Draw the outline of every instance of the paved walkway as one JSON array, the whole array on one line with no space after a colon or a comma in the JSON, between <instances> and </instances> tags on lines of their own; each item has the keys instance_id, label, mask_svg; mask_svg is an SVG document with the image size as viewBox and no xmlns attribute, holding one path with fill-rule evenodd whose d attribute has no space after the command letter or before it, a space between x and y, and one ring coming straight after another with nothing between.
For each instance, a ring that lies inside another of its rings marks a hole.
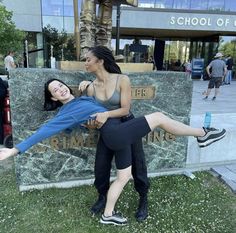
<instances>
[{"instance_id":1,"label":"paved walkway","mask_svg":"<svg viewBox=\"0 0 236 233\"><path fill-rule=\"evenodd\" d=\"M216 173L220 180L221 180L227 184L232 190L236 195L236 164L231 164L233 165L229 165L219 166L211 168L211 170L215 173Z\"/></svg>"},{"instance_id":2,"label":"paved walkway","mask_svg":"<svg viewBox=\"0 0 236 233\"><path fill-rule=\"evenodd\" d=\"M208 81L200 81L195 80L194 83L193 94L191 114L203 114L208 111L214 114L225 114L223 113L231 114L236 113L236 81L232 81L230 85L225 85L220 88L220 93L214 102L211 100L215 92L212 92L208 100L202 100L203 96L202 93L207 89ZM231 164L229 165L225 165L212 167L211 169L219 178L221 180L227 184L231 188L234 193L236 193L236 164Z\"/></svg>"}]
</instances>

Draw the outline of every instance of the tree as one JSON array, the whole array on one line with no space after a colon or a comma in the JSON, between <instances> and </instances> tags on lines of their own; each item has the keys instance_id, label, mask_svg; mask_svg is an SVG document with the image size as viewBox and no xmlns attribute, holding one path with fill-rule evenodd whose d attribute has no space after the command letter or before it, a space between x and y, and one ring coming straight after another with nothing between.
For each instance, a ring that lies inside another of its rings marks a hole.
<instances>
[{"instance_id":1,"label":"tree","mask_svg":"<svg viewBox=\"0 0 236 233\"><path fill-rule=\"evenodd\" d=\"M0 54L6 55L8 51L12 50L17 51L21 51L23 48L23 41L25 37L25 33L17 28L12 20L12 12L6 10L6 7L1 4L1 1L0 4L0 50Z\"/></svg>"},{"instance_id":2,"label":"tree","mask_svg":"<svg viewBox=\"0 0 236 233\"><path fill-rule=\"evenodd\" d=\"M55 57L57 61L59 61L63 59L66 60L76 60L76 51L74 38L73 36L69 37L65 31L63 31L59 33L57 29L48 25L47 26L43 28L43 32L45 44L45 50L46 66L49 67L50 56L51 56ZM51 46L53 46L53 54L51 54ZM62 59L62 53L64 57Z\"/></svg>"}]
</instances>

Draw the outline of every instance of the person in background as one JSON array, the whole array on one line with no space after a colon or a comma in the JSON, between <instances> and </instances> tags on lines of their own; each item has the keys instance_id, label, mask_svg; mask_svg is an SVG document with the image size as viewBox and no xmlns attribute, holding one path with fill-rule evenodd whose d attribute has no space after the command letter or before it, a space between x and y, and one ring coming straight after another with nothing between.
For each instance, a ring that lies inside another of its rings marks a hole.
<instances>
[{"instance_id":1,"label":"person in background","mask_svg":"<svg viewBox=\"0 0 236 233\"><path fill-rule=\"evenodd\" d=\"M148 59L148 63L152 63L153 64L153 68L151 69L155 70L156 68L155 61L153 56L150 56L149 61Z\"/></svg>"},{"instance_id":2,"label":"person in background","mask_svg":"<svg viewBox=\"0 0 236 233\"><path fill-rule=\"evenodd\" d=\"M233 61L233 59L230 54L227 56L226 64L227 66L227 73L225 79L225 84L228 85L231 83L232 77Z\"/></svg>"},{"instance_id":3,"label":"person in background","mask_svg":"<svg viewBox=\"0 0 236 233\"><path fill-rule=\"evenodd\" d=\"M13 51L9 51L8 54L4 59L5 70L6 70L8 77L9 79L9 71L12 69L16 68L16 64L15 64L14 60L13 56L14 58L14 53Z\"/></svg>"},{"instance_id":4,"label":"person in background","mask_svg":"<svg viewBox=\"0 0 236 233\"><path fill-rule=\"evenodd\" d=\"M189 77L191 77L192 67L191 60L189 60L184 63L185 72L189 74Z\"/></svg>"},{"instance_id":5,"label":"person in background","mask_svg":"<svg viewBox=\"0 0 236 233\"><path fill-rule=\"evenodd\" d=\"M222 84L224 78L227 72L227 67L224 60L221 58L223 58L223 54L219 52L215 55L213 62L212 60L209 65L206 68L207 73L210 78L206 95L206 96L202 99L207 100L209 95L210 95L212 89L215 88L215 93L213 98L212 99L213 101L217 99L216 98L219 92L219 89ZM212 70L210 73L210 69Z\"/></svg>"}]
</instances>

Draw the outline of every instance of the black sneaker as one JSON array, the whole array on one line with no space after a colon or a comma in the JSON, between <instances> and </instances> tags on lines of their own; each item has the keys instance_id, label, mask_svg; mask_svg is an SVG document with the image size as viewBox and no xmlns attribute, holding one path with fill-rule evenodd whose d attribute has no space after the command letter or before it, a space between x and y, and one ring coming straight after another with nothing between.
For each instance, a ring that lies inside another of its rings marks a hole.
<instances>
[{"instance_id":1,"label":"black sneaker","mask_svg":"<svg viewBox=\"0 0 236 233\"><path fill-rule=\"evenodd\" d=\"M198 143L199 147L205 147L221 139L225 136L226 132L226 130L224 129L207 128L205 128L203 127L203 128L206 133L204 136L198 137L197 138Z\"/></svg>"},{"instance_id":2,"label":"black sneaker","mask_svg":"<svg viewBox=\"0 0 236 233\"><path fill-rule=\"evenodd\" d=\"M208 96L206 96L202 99L205 100L209 99L208 98Z\"/></svg>"},{"instance_id":3,"label":"black sneaker","mask_svg":"<svg viewBox=\"0 0 236 233\"><path fill-rule=\"evenodd\" d=\"M97 201L94 203L90 210L90 212L94 215L99 213L104 210L106 203L106 196L100 194Z\"/></svg>"},{"instance_id":4,"label":"black sneaker","mask_svg":"<svg viewBox=\"0 0 236 233\"><path fill-rule=\"evenodd\" d=\"M212 99L212 101L216 100L216 99L215 95Z\"/></svg>"},{"instance_id":5,"label":"black sneaker","mask_svg":"<svg viewBox=\"0 0 236 233\"><path fill-rule=\"evenodd\" d=\"M123 217L120 213L116 213L114 210L111 216L104 216L104 214L102 214L102 216L100 220L100 223L106 224L121 225L126 225L127 223L127 219Z\"/></svg>"},{"instance_id":6,"label":"black sneaker","mask_svg":"<svg viewBox=\"0 0 236 233\"><path fill-rule=\"evenodd\" d=\"M135 215L137 221L140 222L144 220L148 217L148 204L147 195L143 195L145 196L140 196L139 205L137 211Z\"/></svg>"}]
</instances>

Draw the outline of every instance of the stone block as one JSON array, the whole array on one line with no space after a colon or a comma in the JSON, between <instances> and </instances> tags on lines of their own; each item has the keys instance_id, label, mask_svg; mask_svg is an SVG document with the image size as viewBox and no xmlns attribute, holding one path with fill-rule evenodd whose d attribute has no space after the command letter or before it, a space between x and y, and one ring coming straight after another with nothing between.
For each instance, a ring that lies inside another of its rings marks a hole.
<instances>
[{"instance_id":1,"label":"stone block","mask_svg":"<svg viewBox=\"0 0 236 233\"><path fill-rule=\"evenodd\" d=\"M94 178L94 164L96 140L99 134L77 128L70 134L62 133L46 140L36 145L26 152L15 158L17 180L21 190L35 187L58 184L64 182L70 182L75 184L83 183ZM37 130L42 124L53 116L56 112L47 112L43 111L44 94L43 91L44 83L51 78L57 78L62 80L71 86L76 87L82 80L94 78L86 72L72 71L66 71L47 69L15 69L10 74L9 87L10 85L10 100L13 130L13 134L14 144L18 143L23 140ZM157 111L161 111L169 116L182 122L189 123L189 115L191 107L192 83L184 73L162 72L152 72L148 73L129 73L132 86L132 110L135 116L139 116ZM187 137L175 137L163 131L157 130L151 133L143 139L148 171L151 174L162 171L185 167L187 148Z\"/></svg>"}]
</instances>

